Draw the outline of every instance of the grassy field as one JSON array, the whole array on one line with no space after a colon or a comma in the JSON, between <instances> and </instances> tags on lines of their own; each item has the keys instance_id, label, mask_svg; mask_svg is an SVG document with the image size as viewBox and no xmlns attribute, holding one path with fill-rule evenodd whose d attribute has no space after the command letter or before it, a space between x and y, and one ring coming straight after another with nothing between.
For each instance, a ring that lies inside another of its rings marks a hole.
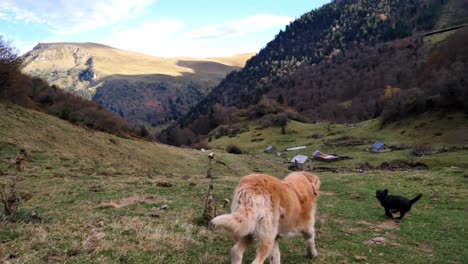
<instances>
[{"instance_id":1,"label":"grassy field","mask_svg":"<svg viewBox=\"0 0 468 264\"><path fill-rule=\"evenodd\" d=\"M75 127L53 117L7 104L0 104L0 171L19 177L19 191L33 197L24 202L11 221L0 222L0 261L7 263L229 263L229 252L233 241L200 223L209 181L206 177L208 165L207 152L169 147L146 141L128 139ZM468 166L467 151L461 151L418 158L429 164L429 171L371 171L360 173L351 171L338 173L318 172L322 185L317 216L317 243L319 256L314 263L466 263L468 256L465 246L468 242L467 230ZM353 128L328 124L307 125L290 122L287 135L281 135L278 129L257 130L252 126L248 133L240 135L236 142L253 155L230 155L219 149L214 149L216 156L213 165L214 198L218 205L218 212L229 211L221 205L224 199L229 199L240 177L251 172L265 172L281 178L288 174L287 166L272 156L261 153L265 144L274 144L281 148L297 144L312 143L323 151L349 155L355 158L332 165L351 167L371 158L371 164L407 157L410 150L371 155L363 151L364 146L324 148L325 141L346 135L358 138L380 139L389 144L403 143L408 144L421 140L429 140L437 146L466 143L466 122L462 116L453 115L451 119L445 117L436 122L427 116L378 130L374 122L360 123ZM388 188L391 194L398 194L411 198L422 192L423 198L416 203L402 221L388 220L375 198L375 190ZM311 263L305 257L305 251L300 237L281 241L280 245L283 263ZM21 147L32 153L32 158L25 170L17 173L7 169L6 159L14 158ZM221 149L230 141L223 138L210 142ZM254 252L252 247L245 257L245 263L252 261ZM250 142L250 133L256 138L263 137L263 141ZM428 129L443 128L435 137ZM316 139L306 137L314 134L322 135ZM425 129L414 127L424 122Z\"/></svg>"},{"instance_id":2,"label":"grassy field","mask_svg":"<svg viewBox=\"0 0 468 264\"><path fill-rule=\"evenodd\" d=\"M297 154L306 155L310 157L315 150L319 150L323 153L349 156L353 159L344 160L336 163L327 163L317 162L316 165L352 168L365 162L375 166L379 165L383 162L398 163L404 161L412 163L421 162L426 164L431 168L435 169L443 167L457 166L468 169L468 150L441 153L428 156L418 157L411 154L412 146L416 144L427 143L431 144L434 150L444 148L468 146L468 120L461 114L426 114L421 116L411 118L388 125L382 128L378 120L372 120L350 125L320 123L322 124L309 124L290 121L287 126L285 135L281 133L281 128L273 127L262 129L258 128L256 123L252 123L246 127L245 131L233 137L222 137L209 142L210 146L217 149L224 149L229 145L233 144L239 147L243 152L267 159L286 161L290 160ZM380 141L390 146L405 145L408 149L377 154L369 153L368 148L376 141ZM302 150L286 152L287 158L280 158L273 154L264 154L265 148L270 145L275 146L279 151L283 151L287 148L299 146L305 146L308 148Z\"/></svg>"}]
</instances>

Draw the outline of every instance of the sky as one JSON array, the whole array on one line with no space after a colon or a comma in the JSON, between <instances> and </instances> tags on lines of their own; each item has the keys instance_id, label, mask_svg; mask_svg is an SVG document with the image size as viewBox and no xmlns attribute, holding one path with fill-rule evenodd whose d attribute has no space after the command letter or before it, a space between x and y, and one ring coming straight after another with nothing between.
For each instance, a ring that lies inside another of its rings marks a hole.
<instances>
[{"instance_id":1,"label":"sky","mask_svg":"<svg viewBox=\"0 0 468 264\"><path fill-rule=\"evenodd\" d=\"M229 56L242 53L257 52L273 39L277 33L292 21L303 14L330 2L330 0L183 0L0 0L0 34L22 53L29 51L38 43L57 42L95 42L126 50L162 57L210 57Z\"/></svg>"}]
</instances>

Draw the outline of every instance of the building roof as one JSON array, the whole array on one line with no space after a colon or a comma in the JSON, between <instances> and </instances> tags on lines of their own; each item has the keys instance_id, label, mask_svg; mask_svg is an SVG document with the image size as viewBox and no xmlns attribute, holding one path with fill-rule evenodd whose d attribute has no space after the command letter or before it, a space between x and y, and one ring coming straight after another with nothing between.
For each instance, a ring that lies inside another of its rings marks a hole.
<instances>
[{"instance_id":1,"label":"building roof","mask_svg":"<svg viewBox=\"0 0 468 264\"><path fill-rule=\"evenodd\" d=\"M293 163L303 164L308 160L308 156L302 155L297 155L293 157L290 162Z\"/></svg>"},{"instance_id":2,"label":"building roof","mask_svg":"<svg viewBox=\"0 0 468 264\"><path fill-rule=\"evenodd\" d=\"M286 151L291 151L305 149L308 147L306 146L299 146L297 147L287 148Z\"/></svg>"},{"instance_id":3,"label":"building roof","mask_svg":"<svg viewBox=\"0 0 468 264\"><path fill-rule=\"evenodd\" d=\"M377 150L383 147L384 145L385 147L385 144L379 141L377 141L372 145L371 149Z\"/></svg>"},{"instance_id":4,"label":"building roof","mask_svg":"<svg viewBox=\"0 0 468 264\"><path fill-rule=\"evenodd\" d=\"M339 158L338 156L334 155L325 154L319 151L319 150L315 150L317 151L314 151L313 156L315 159L322 160L330 161L333 160L338 160Z\"/></svg>"}]
</instances>

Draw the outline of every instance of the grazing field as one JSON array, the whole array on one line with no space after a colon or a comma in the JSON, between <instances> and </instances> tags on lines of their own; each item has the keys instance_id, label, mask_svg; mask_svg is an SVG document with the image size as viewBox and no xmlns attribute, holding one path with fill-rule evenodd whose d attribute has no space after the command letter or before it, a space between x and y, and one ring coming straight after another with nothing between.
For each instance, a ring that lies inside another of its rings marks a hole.
<instances>
[{"instance_id":1,"label":"grazing field","mask_svg":"<svg viewBox=\"0 0 468 264\"><path fill-rule=\"evenodd\" d=\"M6 222L6 216L0 213L0 261L7 263L228 263L232 240L203 224L202 213L210 179L206 178L208 166L208 152L170 147L151 142L126 138L82 129L48 115L1 103L0 108L0 179L4 182L10 176L17 176L19 180L17 188L25 199L16 213ZM282 178L289 172L281 159L262 152L265 144L275 144L279 148L311 142L324 152L352 156L352 159L325 165L345 168L336 173L317 171L322 183L317 214L317 246L319 257L314 263L464 263L468 258L467 250L468 160L468 151L449 152L423 157L410 156L409 149L381 154L370 154L362 150L368 145L325 148L325 142L345 135L374 140L379 139L388 144L410 144L422 140L431 140L435 147L466 145L466 120L454 114L451 119L445 118L436 123L428 116L378 130L373 122L358 124L354 128L326 124L308 125L290 122L287 135L282 135L279 129L255 130L253 126L248 133L262 134L264 142L253 142L242 133L235 143L253 155L230 155L219 149L213 149L215 156L212 165L214 196L219 213L228 211L229 204L223 208L225 198L229 199L240 177L253 172L263 172ZM387 219L375 196L375 190L388 188L390 193L411 198L422 192L422 197L401 221ZM386 160L391 162L408 158L428 164L429 170L363 170L358 172L355 167L366 161L375 166ZM302 240L298 237L279 242L283 263L311 263L306 258ZM33 154L25 169L19 172L8 168L7 160L14 158L22 147ZM225 148L226 137L211 141L214 147ZM243 262L248 263L253 259L254 251L251 247ZM427 129L414 128L424 122ZM306 137L314 134L321 135L315 139ZM444 130L428 131L437 126ZM310 156L311 147L304 153ZM283 138L294 142L279 141Z\"/></svg>"}]
</instances>

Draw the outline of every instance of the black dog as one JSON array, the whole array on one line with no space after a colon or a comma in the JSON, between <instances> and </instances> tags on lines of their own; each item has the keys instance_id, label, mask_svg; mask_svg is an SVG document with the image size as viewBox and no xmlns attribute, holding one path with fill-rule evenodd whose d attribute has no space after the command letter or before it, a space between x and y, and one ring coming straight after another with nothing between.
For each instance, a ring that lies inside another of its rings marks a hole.
<instances>
[{"instance_id":1,"label":"black dog","mask_svg":"<svg viewBox=\"0 0 468 264\"><path fill-rule=\"evenodd\" d=\"M383 190L376 190L376 198L380 201L381 205L385 208L385 213L388 217L393 218L392 213L400 212L400 216L396 219L402 219L405 214L410 210L412 205L422 197L422 194L420 194L411 200L409 200L403 197L399 196L388 195L388 190L387 189Z\"/></svg>"}]
</instances>

